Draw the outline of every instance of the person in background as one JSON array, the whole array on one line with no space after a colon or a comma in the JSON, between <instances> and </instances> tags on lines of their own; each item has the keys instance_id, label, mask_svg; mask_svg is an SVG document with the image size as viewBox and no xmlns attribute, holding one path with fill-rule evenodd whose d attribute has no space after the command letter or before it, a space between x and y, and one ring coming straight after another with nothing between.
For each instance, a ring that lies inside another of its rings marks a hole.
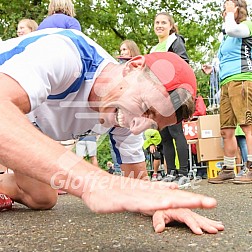
<instances>
[{"instance_id":1,"label":"person in background","mask_svg":"<svg viewBox=\"0 0 252 252\"><path fill-rule=\"evenodd\" d=\"M168 172L169 180L179 179L181 185L190 181L186 178L188 174L188 147L186 139L183 132L182 122L178 122L180 123L174 125L165 127L160 133L162 138L162 143ZM159 43L151 49L150 53L157 52L172 52L178 55L188 63L189 59L186 51L184 38L179 34L173 18L171 15L166 12L162 12L157 14L154 20L154 31L158 38ZM179 170L180 176L177 176L177 171L175 162L176 156L176 151L178 156L179 162ZM174 143L175 141L176 149Z\"/></svg>"},{"instance_id":2,"label":"person in background","mask_svg":"<svg viewBox=\"0 0 252 252\"><path fill-rule=\"evenodd\" d=\"M239 165L243 165L240 167L238 165L237 169L238 172L236 176L240 176L244 175L247 171L248 170L246 166L247 166L247 159L248 153L246 139L245 135L243 131L239 125L238 125L235 130L235 135L239 149L238 152L239 157L242 157L238 159L241 161L237 162L238 164Z\"/></svg>"},{"instance_id":3,"label":"person in background","mask_svg":"<svg viewBox=\"0 0 252 252\"><path fill-rule=\"evenodd\" d=\"M109 135L109 140L110 152L113 163L113 167L115 171L113 172L117 175L122 175L122 171L121 170L120 165L117 160L117 158L116 151L118 154L118 148L114 145L116 145L116 143L113 139L113 136Z\"/></svg>"},{"instance_id":4,"label":"person in background","mask_svg":"<svg viewBox=\"0 0 252 252\"><path fill-rule=\"evenodd\" d=\"M90 135L81 136L76 144L76 155L83 158L84 156L84 158L88 156L89 157L92 164L96 166L100 166L98 165L97 156L97 142L96 135L92 134L93 135L89 134Z\"/></svg>"},{"instance_id":5,"label":"person in background","mask_svg":"<svg viewBox=\"0 0 252 252\"><path fill-rule=\"evenodd\" d=\"M158 38L159 43L156 46L152 47L150 53L154 52L167 51L175 53L178 55L188 63L189 63L189 58L186 51L184 37L178 34L178 29L173 18L169 13L165 12L160 12L155 16L154 23L154 31Z\"/></svg>"},{"instance_id":6,"label":"person in background","mask_svg":"<svg viewBox=\"0 0 252 252\"><path fill-rule=\"evenodd\" d=\"M240 169L240 167L237 168L238 172L237 176L240 176L244 174L247 170L246 166L247 158L248 153L247 148L246 138L244 133L239 125L237 125L235 129L235 136L239 150L237 147L237 152L235 153L241 154L241 160L243 162L235 162L239 165L242 163L243 165ZM212 72L215 71L214 74L218 75L219 71L219 62L216 62L214 66L209 64L205 64L202 66L202 70L205 74L209 75L214 73ZM215 104L219 107L219 105L218 101L220 101L220 96L221 90L219 89L218 91L214 96L215 101L212 103ZM215 81L218 81L218 86L219 84L219 79ZM210 81L211 83L211 78Z\"/></svg>"},{"instance_id":7,"label":"person in background","mask_svg":"<svg viewBox=\"0 0 252 252\"><path fill-rule=\"evenodd\" d=\"M144 142L143 146L144 150L148 150L147 151L150 156L150 162L153 169L153 172L151 177L151 181L158 181L162 180L162 176L158 171L159 168L161 164L165 166L164 167L165 169L165 174L167 174L167 170L166 165L164 165L163 148L160 134L158 130L152 129L147 129L144 133Z\"/></svg>"},{"instance_id":8,"label":"person in background","mask_svg":"<svg viewBox=\"0 0 252 252\"><path fill-rule=\"evenodd\" d=\"M201 166L206 166L205 162L198 162L197 150L196 143L192 143L194 144L191 144L192 165L197 167L197 171L196 175L197 177L201 177L203 179L207 179L207 168ZM197 120L199 116L203 116L206 115L206 109L207 109L203 98L200 93L197 93L197 95L195 99L195 110L190 121L192 121Z\"/></svg>"},{"instance_id":9,"label":"person in background","mask_svg":"<svg viewBox=\"0 0 252 252\"><path fill-rule=\"evenodd\" d=\"M19 37L25 35L29 33L37 30L38 28L38 24L32 19L23 19L21 20L20 20L17 26L17 36Z\"/></svg>"},{"instance_id":10,"label":"person in background","mask_svg":"<svg viewBox=\"0 0 252 252\"><path fill-rule=\"evenodd\" d=\"M247 4L245 0L225 1L223 13L224 23L224 37L220 46L218 54L220 64L219 65L219 74L221 89L220 112L220 120L221 132L224 142L224 165L217 177L209 179L208 182L214 184L220 184L231 180L234 184L245 184L252 183L252 132L251 128L252 122L252 77L251 64L252 60L250 52L251 51L252 31L252 22L246 19L248 18ZM247 159L247 165L248 171L242 176L235 177L234 168L236 164L236 160L237 142L235 136L235 129L239 124L245 134L248 152Z\"/></svg>"},{"instance_id":11,"label":"person in background","mask_svg":"<svg viewBox=\"0 0 252 252\"><path fill-rule=\"evenodd\" d=\"M126 62L132 58L138 55L140 55L140 50L135 41L131 40L123 40L119 48L120 54L117 58L121 64ZM119 175L121 174L121 170L120 165L118 159L120 159L119 156L118 146L116 146L116 142L114 140L112 135L110 135L109 140L111 156L114 164L115 173Z\"/></svg>"},{"instance_id":12,"label":"person in background","mask_svg":"<svg viewBox=\"0 0 252 252\"><path fill-rule=\"evenodd\" d=\"M114 174L115 170L114 168L114 164L110 161L108 161L107 164L107 169L108 173L113 174Z\"/></svg>"},{"instance_id":13,"label":"person in background","mask_svg":"<svg viewBox=\"0 0 252 252\"><path fill-rule=\"evenodd\" d=\"M140 50L136 43L132 40L124 40L120 45L120 55L119 57L127 59L129 59L133 57L141 54L140 51Z\"/></svg>"},{"instance_id":14,"label":"person in background","mask_svg":"<svg viewBox=\"0 0 252 252\"><path fill-rule=\"evenodd\" d=\"M75 14L74 5L71 0L50 0L50 2L48 8L48 16L39 24L38 29L39 30L47 28L58 28L71 29L75 29L81 31L81 26L79 22L75 17Z\"/></svg>"}]
</instances>

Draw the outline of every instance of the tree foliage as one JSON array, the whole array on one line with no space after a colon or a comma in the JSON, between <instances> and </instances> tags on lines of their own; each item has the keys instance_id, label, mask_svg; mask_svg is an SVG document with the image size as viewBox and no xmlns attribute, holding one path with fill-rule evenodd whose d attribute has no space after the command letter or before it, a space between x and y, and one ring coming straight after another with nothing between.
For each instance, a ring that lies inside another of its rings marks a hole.
<instances>
[{"instance_id":1,"label":"tree foliage","mask_svg":"<svg viewBox=\"0 0 252 252\"><path fill-rule=\"evenodd\" d=\"M101 135L97 142L97 158L99 163L99 167L104 168L102 169L107 169L107 161L112 161L112 159L110 149L109 137L108 134L103 134L105 135Z\"/></svg>"},{"instance_id":2,"label":"tree foliage","mask_svg":"<svg viewBox=\"0 0 252 252\"><path fill-rule=\"evenodd\" d=\"M133 39L139 46L142 53L148 53L151 47L158 42L153 30L153 21L156 14L161 11L166 11L172 14L179 28L180 34L184 36L188 53L191 60L191 64L195 70L198 80L205 82L208 78L200 75L199 66L213 57L219 45L218 38L221 26L220 1L215 1L193 0L189 1L177 0L151 0L147 1L137 0L98 0L94 1L90 0L74 0L77 17L80 22L83 32L92 38L114 56L119 54L119 46L122 41L126 39ZM19 20L23 18L31 18L40 23L47 14L48 1L44 0L1 0L0 5L0 36L5 40L16 36L16 27ZM202 83L201 94L209 91Z\"/></svg>"}]
</instances>

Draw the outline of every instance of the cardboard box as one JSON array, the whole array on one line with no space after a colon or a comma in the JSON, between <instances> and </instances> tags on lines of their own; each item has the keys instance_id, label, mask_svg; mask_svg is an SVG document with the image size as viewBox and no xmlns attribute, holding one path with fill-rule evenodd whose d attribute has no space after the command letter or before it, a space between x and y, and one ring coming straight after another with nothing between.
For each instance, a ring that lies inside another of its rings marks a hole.
<instances>
[{"instance_id":1,"label":"cardboard box","mask_svg":"<svg viewBox=\"0 0 252 252\"><path fill-rule=\"evenodd\" d=\"M219 114L214 114L216 115L211 115L199 116L197 122L198 138L212 138L221 137L220 132L220 121Z\"/></svg>"},{"instance_id":2,"label":"cardboard box","mask_svg":"<svg viewBox=\"0 0 252 252\"><path fill-rule=\"evenodd\" d=\"M187 141L188 140L196 139L198 138L197 125L197 121L187 121L189 122L184 122L182 123L183 129L184 134Z\"/></svg>"},{"instance_id":3,"label":"cardboard box","mask_svg":"<svg viewBox=\"0 0 252 252\"><path fill-rule=\"evenodd\" d=\"M214 138L198 139L198 140L196 144L197 150L197 154L198 162L205 161L218 160L222 160L224 156L223 145L222 138L218 137Z\"/></svg>"}]
</instances>

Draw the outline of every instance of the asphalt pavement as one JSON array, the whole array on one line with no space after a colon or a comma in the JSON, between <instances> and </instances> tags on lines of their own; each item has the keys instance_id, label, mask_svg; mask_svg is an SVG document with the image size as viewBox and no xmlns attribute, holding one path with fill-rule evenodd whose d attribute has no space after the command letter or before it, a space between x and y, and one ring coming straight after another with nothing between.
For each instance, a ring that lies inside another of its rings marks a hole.
<instances>
[{"instance_id":1,"label":"asphalt pavement","mask_svg":"<svg viewBox=\"0 0 252 252\"><path fill-rule=\"evenodd\" d=\"M220 185L207 184L206 180L196 184L195 189L187 189L189 190L211 196L216 198L218 202L217 208L210 210L196 210L197 212L214 219L223 221L225 225L225 230L215 235L211 234L195 235L184 225L175 223L166 228L165 232L158 234L154 232L152 227L151 218L138 214L133 213L99 214L92 213L81 201L81 200L70 195L61 195L56 206L52 210L44 211L33 211L17 203L14 204L13 210L0 213L1 224L0 235L0 251L9 252L52 251L100 251L110 252L125 251L129 252L133 251L144 252L149 251L153 252L164 251L201 251L252 251L252 184L244 185L235 185L231 183Z\"/></svg>"}]
</instances>

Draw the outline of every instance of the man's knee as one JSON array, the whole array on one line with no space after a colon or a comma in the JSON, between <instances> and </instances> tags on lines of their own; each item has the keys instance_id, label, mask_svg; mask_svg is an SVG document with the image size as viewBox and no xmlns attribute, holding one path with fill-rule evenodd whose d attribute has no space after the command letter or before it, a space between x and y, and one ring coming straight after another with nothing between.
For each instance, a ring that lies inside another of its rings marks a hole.
<instances>
[{"instance_id":1,"label":"man's knee","mask_svg":"<svg viewBox=\"0 0 252 252\"><path fill-rule=\"evenodd\" d=\"M36 201L31 204L31 206L28 206L32 209L37 210L47 210L51 209L56 205L57 199L55 200L49 199L51 200L47 199L45 200L37 202L39 201Z\"/></svg>"},{"instance_id":2,"label":"man's knee","mask_svg":"<svg viewBox=\"0 0 252 252\"><path fill-rule=\"evenodd\" d=\"M51 209L55 206L57 202L58 194L56 190L52 191L54 192L45 193L47 192L43 192L39 195L33 195L29 197L27 197L27 199L25 203L29 208L36 210L47 210Z\"/></svg>"},{"instance_id":3,"label":"man's knee","mask_svg":"<svg viewBox=\"0 0 252 252\"><path fill-rule=\"evenodd\" d=\"M225 139L229 139L234 137L235 135L235 129L231 128L223 128L225 129L221 129L221 130L220 134L221 132L221 137Z\"/></svg>"}]
</instances>

